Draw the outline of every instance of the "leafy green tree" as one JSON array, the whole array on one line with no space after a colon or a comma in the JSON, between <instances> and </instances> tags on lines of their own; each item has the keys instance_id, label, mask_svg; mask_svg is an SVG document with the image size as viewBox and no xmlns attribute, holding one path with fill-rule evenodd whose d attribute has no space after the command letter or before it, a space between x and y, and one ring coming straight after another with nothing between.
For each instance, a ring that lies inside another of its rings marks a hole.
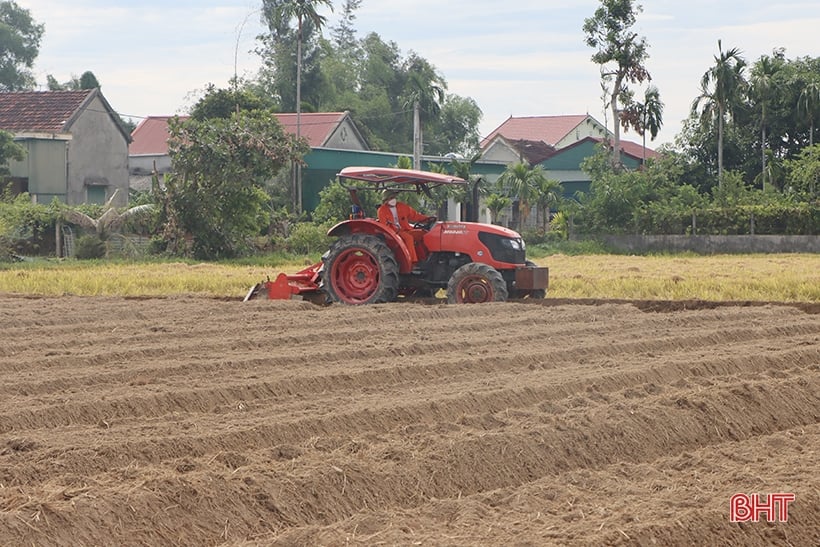
<instances>
[{"instance_id":1,"label":"leafy green tree","mask_svg":"<svg viewBox=\"0 0 820 547\"><path fill-rule=\"evenodd\" d=\"M12 134L4 130L0 130L0 191L2 191L2 177L7 176L9 173L8 163L12 160L21 161L26 157L26 149L15 142Z\"/></svg>"},{"instance_id":2,"label":"leafy green tree","mask_svg":"<svg viewBox=\"0 0 820 547\"><path fill-rule=\"evenodd\" d=\"M173 119L169 125L169 151L172 161L172 173L166 177L164 190L156 189L162 207L165 236L171 251L187 252L184 246L187 234L192 237L191 253L197 258L211 259L238 255L245 249L248 238L258 234L268 225L270 217L270 202L264 184L290 162L298 162L308 150L307 142L285 133L276 119L258 111L241 111L228 118L213 118L202 121L188 120L185 124Z\"/></svg>"},{"instance_id":3,"label":"leafy green tree","mask_svg":"<svg viewBox=\"0 0 820 547\"><path fill-rule=\"evenodd\" d=\"M21 7L15 1L2 1L0 5L0 91L17 91L30 89L34 87L35 83L34 77L31 71L33 64L39 53L40 42L44 31L43 25L35 23L29 10Z\"/></svg>"},{"instance_id":4,"label":"leafy green tree","mask_svg":"<svg viewBox=\"0 0 820 547\"><path fill-rule=\"evenodd\" d=\"M336 222L348 219L352 208L352 200L349 190L341 185L339 181L335 180L319 192L320 201L313 213L313 222L324 223L330 221ZM370 218L375 218L377 209L381 205L380 196L377 192L365 189L357 191L356 193L365 215ZM350 180L347 186L352 187L358 186Z\"/></svg>"},{"instance_id":5,"label":"leafy green tree","mask_svg":"<svg viewBox=\"0 0 820 547\"><path fill-rule=\"evenodd\" d=\"M90 71L86 71L80 76L72 75L71 79L64 83L59 83L52 74L47 75L47 86L50 91L57 91L68 90L72 91L93 89L101 87L99 82L94 74Z\"/></svg>"},{"instance_id":6,"label":"leafy green tree","mask_svg":"<svg viewBox=\"0 0 820 547\"><path fill-rule=\"evenodd\" d=\"M816 144L805 148L797 158L785 161L788 174L788 179L791 186L794 191L808 200L817 200L820 189L820 144Z\"/></svg>"},{"instance_id":7,"label":"leafy green tree","mask_svg":"<svg viewBox=\"0 0 820 547\"><path fill-rule=\"evenodd\" d=\"M344 0L342 11L342 15L337 26L332 28L332 35L334 44L339 52L345 54L353 54L358 48L355 29L353 24L356 18L355 12L360 6L363 0Z\"/></svg>"},{"instance_id":8,"label":"leafy green tree","mask_svg":"<svg viewBox=\"0 0 820 547\"><path fill-rule=\"evenodd\" d=\"M592 61L600 66L603 87L607 90L607 101L612 113L614 138L613 147L613 164L620 165L621 147L620 143L621 111L629 107L634 99L628 84L639 84L651 78L644 64L648 56L648 46L644 37L639 37L632 29L636 21L636 15L643 10L631 0L601 0L601 4L596 10L593 17L585 19L583 27L586 45L597 50L592 56Z\"/></svg>"},{"instance_id":9,"label":"leafy green tree","mask_svg":"<svg viewBox=\"0 0 820 547\"><path fill-rule=\"evenodd\" d=\"M727 117L736 112L743 104L748 86L745 75L746 62L737 48L732 48L724 53L720 39L718 45L719 54L714 57L715 64L703 74L700 85L700 94L692 105L693 113L700 109L701 123L706 124L717 124L718 144L717 150L718 160L718 185L723 183L723 157L724 131Z\"/></svg>"},{"instance_id":10,"label":"leafy green tree","mask_svg":"<svg viewBox=\"0 0 820 547\"><path fill-rule=\"evenodd\" d=\"M438 155L454 154L458 156L467 157L475 154L479 150L480 134L478 129L482 116L482 111L472 98L459 96L454 94L446 94L445 99L441 107L439 116L428 124L427 136L425 144L425 152Z\"/></svg>"},{"instance_id":11,"label":"leafy green tree","mask_svg":"<svg viewBox=\"0 0 820 547\"><path fill-rule=\"evenodd\" d=\"M272 102L265 98L261 97L249 88L227 89L218 89L212 84L208 84L205 93L193 107L190 114L193 119L200 121L212 118L222 118L227 119L237 112L241 111L272 110L273 106Z\"/></svg>"}]
</instances>

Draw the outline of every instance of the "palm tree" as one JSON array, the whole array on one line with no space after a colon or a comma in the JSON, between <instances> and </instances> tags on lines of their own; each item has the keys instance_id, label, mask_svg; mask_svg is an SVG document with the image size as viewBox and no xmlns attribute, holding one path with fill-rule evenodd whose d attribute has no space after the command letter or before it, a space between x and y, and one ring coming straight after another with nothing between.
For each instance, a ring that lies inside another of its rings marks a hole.
<instances>
[{"instance_id":1,"label":"palm tree","mask_svg":"<svg viewBox=\"0 0 820 547\"><path fill-rule=\"evenodd\" d=\"M811 73L809 80L805 83L805 87L801 91L798 102L798 110L804 113L809 120L810 127L809 130L809 147L813 146L814 124L814 120L817 114L817 110L820 105L820 78Z\"/></svg>"},{"instance_id":2,"label":"palm tree","mask_svg":"<svg viewBox=\"0 0 820 547\"><path fill-rule=\"evenodd\" d=\"M498 184L507 189L511 197L517 197L519 210L519 220L518 225L519 231L524 227L531 211L531 203L537 195L537 190L546 178L543 169L540 165L533 168L526 163L519 163L508 167L498 180Z\"/></svg>"},{"instance_id":3,"label":"palm tree","mask_svg":"<svg viewBox=\"0 0 820 547\"><path fill-rule=\"evenodd\" d=\"M311 21L318 30L326 23L326 18L317 12L317 7L323 5L333 9L331 0L282 0L278 2L273 1L271 7L283 21L288 21L295 17L297 21L297 49L296 102L297 128L297 138L301 137L301 80L302 60L303 24L307 21ZM297 164L295 167L296 171L294 204L295 212L300 213L302 206L302 194L301 165Z\"/></svg>"},{"instance_id":4,"label":"palm tree","mask_svg":"<svg viewBox=\"0 0 820 547\"><path fill-rule=\"evenodd\" d=\"M563 192L563 188L560 181L553 179L544 178L538 181L536 188L536 195L535 199L537 207L541 214L542 230L546 231L549 221L549 213L552 205L560 202Z\"/></svg>"},{"instance_id":5,"label":"palm tree","mask_svg":"<svg viewBox=\"0 0 820 547\"><path fill-rule=\"evenodd\" d=\"M752 69L750 91L761 108L761 118L760 122L761 136L761 161L762 159L761 184L763 189L765 189L767 174L767 137L766 128L768 120L767 115L768 106L773 98L773 92L775 83L774 78L776 73L780 68L783 62L777 63L779 58L782 62L783 54L781 49L780 56L776 52L774 58L767 56L762 56Z\"/></svg>"},{"instance_id":6,"label":"palm tree","mask_svg":"<svg viewBox=\"0 0 820 547\"><path fill-rule=\"evenodd\" d=\"M724 127L726 116L732 113L737 107L745 93L747 85L744 74L746 63L737 47L724 52L720 40L718 40L719 55L714 57L715 65L704 73L701 80L701 93L692 106L693 112L697 112L698 108L702 108L701 115L702 124L716 119L718 126L718 182L722 187L723 177L723 147Z\"/></svg>"},{"instance_id":7,"label":"palm tree","mask_svg":"<svg viewBox=\"0 0 820 547\"><path fill-rule=\"evenodd\" d=\"M499 212L511 204L511 201L509 197L493 193L486 197L485 204L486 208L490 211L491 219L491 224L497 224Z\"/></svg>"},{"instance_id":8,"label":"palm tree","mask_svg":"<svg viewBox=\"0 0 820 547\"><path fill-rule=\"evenodd\" d=\"M656 86L650 86L645 90L644 102L638 104L641 117L641 122L640 133L643 139L643 151L642 164L646 163L646 132L649 131L652 140L657 137L659 131L663 124L663 117L664 103L660 100L659 91Z\"/></svg>"},{"instance_id":9,"label":"palm tree","mask_svg":"<svg viewBox=\"0 0 820 547\"><path fill-rule=\"evenodd\" d=\"M404 103L405 108L412 108L414 117L414 162L413 169L420 169L420 162L423 139L421 122L423 117L428 119L439 115L444 98L445 89L438 75L428 79L427 75L417 71L413 71L409 75Z\"/></svg>"}]
</instances>

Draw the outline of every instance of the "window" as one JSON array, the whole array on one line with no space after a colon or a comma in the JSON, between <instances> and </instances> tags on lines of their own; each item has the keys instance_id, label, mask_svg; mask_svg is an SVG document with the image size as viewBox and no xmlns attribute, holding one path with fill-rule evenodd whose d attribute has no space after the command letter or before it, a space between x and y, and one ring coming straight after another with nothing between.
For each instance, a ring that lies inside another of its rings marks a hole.
<instances>
[{"instance_id":1,"label":"window","mask_svg":"<svg viewBox=\"0 0 820 547\"><path fill-rule=\"evenodd\" d=\"M104 205L106 201L106 194L107 186L86 186L86 203L93 204Z\"/></svg>"}]
</instances>

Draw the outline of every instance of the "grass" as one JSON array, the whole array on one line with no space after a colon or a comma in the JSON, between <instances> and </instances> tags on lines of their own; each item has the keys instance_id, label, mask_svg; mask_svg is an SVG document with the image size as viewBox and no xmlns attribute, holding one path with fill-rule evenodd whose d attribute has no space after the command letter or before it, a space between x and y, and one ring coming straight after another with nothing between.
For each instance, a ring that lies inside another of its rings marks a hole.
<instances>
[{"instance_id":1,"label":"grass","mask_svg":"<svg viewBox=\"0 0 820 547\"><path fill-rule=\"evenodd\" d=\"M633 256L602 254L576 255L554 254L533 258L536 263L550 268L549 297L684 300L692 299L746 301L820 302L820 255L805 254L745 255L721 255L709 256L687 255ZM162 296L190 294L224 298L241 298L253 284L282 272L296 272L318 258L272 256L251 260L217 263L199 263L191 261L103 261L45 260L3 265L0 269L0 293L36 295L131 296Z\"/></svg>"}]
</instances>

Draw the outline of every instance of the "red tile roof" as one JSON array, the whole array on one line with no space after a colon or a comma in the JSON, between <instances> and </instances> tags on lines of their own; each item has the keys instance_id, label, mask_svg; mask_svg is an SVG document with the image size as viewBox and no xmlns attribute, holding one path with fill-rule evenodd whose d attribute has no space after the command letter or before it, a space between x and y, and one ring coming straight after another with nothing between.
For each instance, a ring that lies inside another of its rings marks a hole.
<instances>
[{"instance_id":1,"label":"red tile roof","mask_svg":"<svg viewBox=\"0 0 820 547\"><path fill-rule=\"evenodd\" d=\"M622 139L620 142L622 153L637 159L643 159L644 149L643 145ZM662 155L654 150L647 147L646 149L646 159L653 159L658 158ZM600 143L603 139L596 137L589 137Z\"/></svg>"},{"instance_id":2,"label":"red tile roof","mask_svg":"<svg viewBox=\"0 0 820 547\"><path fill-rule=\"evenodd\" d=\"M173 116L150 116L142 121L132 133L133 141L129 148L129 155L163 155L168 153L167 141L168 137L168 120ZM341 112L332 113L301 113L300 130L301 136L307 139L311 147L320 147L324 145L337 127L344 119L347 113ZM275 115L286 132L297 134L297 115L293 113L276 113ZM181 120L188 118L180 115Z\"/></svg>"},{"instance_id":3,"label":"red tile roof","mask_svg":"<svg viewBox=\"0 0 820 547\"><path fill-rule=\"evenodd\" d=\"M332 113L302 113L300 116L300 132L301 136L307 139L311 147L322 147L327 141L333 132L344 119L346 113L342 112L334 112ZM279 121L282 125L285 131L293 134L297 134L297 115L294 113L277 113L276 115Z\"/></svg>"},{"instance_id":4,"label":"red tile roof","mask_svg":"<svg viewBox=\"0 0 820 547\"><path fill-rule=\"evenodd\" d=\"M588 117L588 115L565 115L563 116L536 116L515 118L511 116L482 141L481 146L482 148L487 144L497 135L502 135L509 140L529 140L540 141L553 146L557 143Z\"/></svg>"},{"instance_id":5,"label":"red tile roof","mask_svg":"<svg viewBox=\"0 0 820 547\"><path fill-rule=\"evenodd\" d=\"M61 133L67 131L76 113L98 91L93 89L74 91L48 91L0 93L0 129L15 133L31 132L36 133Z\"/></svg>"},{"instance_id":6,"label":"red tile roof","mask_svg":"<svg viewBox=\"0 0 820 547\"><path fill-rule=\"evenodd\" d=\"M131 133L132 141L129 147L129 155L165 155L169 152L167 142L169 137L168 122L173 116L150 116L143 119ZM181 121L187 119L187 116L180 116Z\"/></svg>"}]
</instances>

